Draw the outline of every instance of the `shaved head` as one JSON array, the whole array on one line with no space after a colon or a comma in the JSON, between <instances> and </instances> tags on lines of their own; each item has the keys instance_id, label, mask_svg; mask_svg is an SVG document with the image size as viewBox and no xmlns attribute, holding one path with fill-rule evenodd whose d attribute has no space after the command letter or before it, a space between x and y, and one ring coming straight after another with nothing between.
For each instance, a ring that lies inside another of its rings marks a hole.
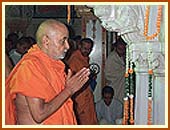
<instances>
[{"instance_id":1,"label":"shaved head","mask_svg":"<svg viewBox=\"0 0 170 130\"><path fill-rule=\"evenodd\" d=\"M62 23L53 19L49 19L40 24L40 27L39 25L38 29L36 33L36 37L37 43L40 47L42 43L42 40L43 36L48 35L53 35L60 31L61 28L63 28L67 29L67 27Z\"/></svg>"},{"instance_id":2,"label":"shaved head","mask_svg":"<svg viewBox=\"0 0 170 130\"><path fill-rule=\"evenodd\" d=\"M66 25L60 22L55 20L56 19L48 19L41 23L37 30L36 35L37 44L41 50L45 53L50 57L56 60L64 58L65 54L69 48L68 40L69 36L69 33L67 28Z\"/></svg>"}]
</instances>

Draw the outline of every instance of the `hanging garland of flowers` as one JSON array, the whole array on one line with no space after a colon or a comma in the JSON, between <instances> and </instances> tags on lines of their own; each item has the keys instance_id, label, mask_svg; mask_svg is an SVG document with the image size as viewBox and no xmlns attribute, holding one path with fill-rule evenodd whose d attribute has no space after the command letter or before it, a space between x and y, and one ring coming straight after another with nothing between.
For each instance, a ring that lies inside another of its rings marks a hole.
<instances>
[{"instance_id":1,"label":"hanging garland of flowers","mask_svg":"<svg viewBox=\"0 0 170 130\"><path fill-rule=\"evenodd\" d=\"M127 46L126 51L126 64L125 81L125 90L124 107L124 111L122 124L125 125L129 124L128 123L128 118L131 125L134 124L134 114L133 110L134 110L133 104L134 100L134 89L133 72L133 63L130 61L129 61L129 50ZM148 33L148 27L150 11L150 7L149 4L146 8L145 18L144 31L144 36L145 36L147 41L151 40L158 36L160 32L161 19L162 13L162 6L158 6L158 12L157 16L156 27L157 27L156 32L149 36ZM149 78L148 83L149 81L148 96L148 120L147 124L150 125L152 124L152 97L153 73L152 67L151 56L152 51L151 47L149 47L148 60L149 64L149 68L148 72ZM129 63L130 62L130 69L129 67ZM130 98L130 102L129 100Z\"/></svg>"},{"instance_id":2,"label":"hanging garland of flowers","mask_svg":"<svg viewBox=\"0 0 170 130\"><path fill-rule=\"evenodd\" d=\"M126 65L125 80L125 89L124 93L125 91L124 96L124 109L123 118L122 125L127 125L128 124L129 114L129 99L128 101L129 93L129 72L128 74L129 66L129 49L127 44L126 49Z\"/></svg>"},{"instance_id":3,"label":"hanging garland of flowers","mask_svg":"<svg viewBox=\"0 0 170 130\"><path fill-rule=\"evenodd\" d=\"M123 116L122 125L128 125L129 114L128 110L129 112L129 102L128 97L125 97L124 100L124 111Z\"/></svg>"},{"instance_id":4,"label":"hanging garland of flowers","mask_svg":"<svg viewBox=\"0 0 170 130\"><path fill-rule=\"evenodd\" d=\"M153 73L151 71L147 73L149 73L149 84L148 97L148 120L147 124L150 125L152 125L152 79L153 75L152 77Z\"/></svg>"},{"instance_id":5,"label":"hanging garland of flowers","mask_svg":"<svg viewBox=\"0 0 170 130\"><path fill-rule=\"evenodd\" d=\"M71 6L69 5L67 5L67 23L70 24L71 16Z\"/></svg>"},{"instance_id":6,"label":"hanging garland of flowers","mask_svg":"<svg viewBox=\"0 0 170 130\"><path fill-rule=\"evenodd\" d=\"M148 35L148 28L149 20L150 10L150 6L148 6L150 5L146 6L145 18L144 29L144 35L146 38L146 40L151 40L158 36L158 35L160 32L161 19L162 15L162 6L160 5L158 6L157 17L156 25L157 29L156 32L149 36Z\"/></svg>"},{"instance_id":7,"label":"hanging garland of flowers","mask_svg":"<svg viewBox=\"0 0 170 130\"><path fill-rule=\"evenodd\" d=\"M134 125L134 106L133 108L134 104L134 78L133 80L134 70L132 61L130 61L129 56L129 48L127 44L126 49L126 64L125 79L125 91L124 96L125 94L124 98L125 96L124 101L124 112L122 124L124 125L128 125L130 123L132 125Z\"/></svg>"},{"instance_id":8,"label":"hanging garland of flowers","mask_svg":"<svg viewBox=\"0 0 170 130\"><path fill-rule=\"evenodd\" d=\"M147 124L150 125L152 125L152 86L153 72L151 58L152 51L153 50L149 49L148 56L149 67L148 74L148 79L149 77L148 82L149 82L148 89L148 120Z\"/></svg>"},{"instance_id":9,"label":"hanging garland of flowers","mask_svg":"<svg viewBox=\"0 0 170 130\"><path fill-rule=\"evenodd\" d=\"M130 63L130 67L129 71L130 77L130 86L129 84L130 90L130 96L129 94L130 102L130 120L129 121L132 126L134 123L134 113L133 115L134 111L133 113L134 109L133 107L134 97L134 84L133 73L134 75L133 64L131 60Z\"/></svg>"},{"instance_id":10,"label":"hanging garland of flowers","mask_svg":"<svg viewBox=\"0 0 170 130\"><path fill-rule=\"evenodd\" d=\"M148 83L148 120L147 124L150 125L152 125L152 102L153 104L152 97L152 90L153 82L152 84L153 80L153 72L151 58L152 51L151 47L149 47L148 58L149 69L148 72L148 79L149 77L148 81L149 85ZM160 4L158 7L157 15L157 19L156 23L157 31L151 35L149 37L148 34L148 27L149 19L150 11L150 7L149 5L147 6L146 7L145 19L144 30L144 36L145 36L147 41L151 40L158 36L158 35L160 32L161 19L162 13L162 7Z\"/></svg>"}]
</instances>

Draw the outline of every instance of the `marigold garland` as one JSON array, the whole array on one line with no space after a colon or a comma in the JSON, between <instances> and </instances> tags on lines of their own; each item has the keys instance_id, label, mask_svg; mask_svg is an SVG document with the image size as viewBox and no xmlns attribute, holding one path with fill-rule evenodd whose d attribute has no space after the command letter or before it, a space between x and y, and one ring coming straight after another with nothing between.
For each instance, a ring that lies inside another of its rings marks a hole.
<instances>
[{"instance_id":1,"label":"marigold garland","mask_svg":"<svg viewBox=\"0 0 170 130\"><path fill-rule=\"evenodd\" d=\"M134 100L133 95L130 95L130 120L129 121L131 125L134 125L134 116L133 118L134 114L133 110L134 112L133 108L134 110L133 105L133 100L134 102L133 98Z\"/></svg>"},{"instance_id":2,"label":"marigold garland","mask_svg":"<svg viewBox=\"0 0 170 130\"><path fill-rule=\"evenodd\" d=\"M67 5L67 23L70 24L71 16L71 6L69 5Z\"/></svg>"},{"instance_id":3,"label":"marigold garland","mask_svg":"<svg viewBox=\"0 0 170 130\"><path fill-rule=\"evenodd\" d=\"M134 95L133 94L134 89L133 78L133 72L132 63L131 61L130 68L129 70L129 63L128 50L126 53L126 65L125 82L125 90L124 107L124 114L122 123L123 125L127 125L128 123L128 118L130 123L130 124L134 124L134 120L133 103L134 102L133 99ZM150 8L149 4L146 8L145 17L144 32L144 36L145 36L147 41L151 40L158 36L158 35L160 32L161 19L162 13L162 6L160 5L159 4L158 8L156 25L157 29L155 33L149 36L148 35L148 30L149 18L150 12ZM148 75L149 73L149 82L148 99L148 125L151 125L152 123L152 80L153 70L149 68L151 67L149 65ZM130 120L129 117L129 108L130 106ZM129 101L128 96L129 94L130 101L130 105L129 105ZM129 82L129 73L130 75L130 85ZM130 88L130 96L129 93L129 86Z\"/></svg>"},{"instance_id":4,"label":"marigold garland","mask_svg":"<svg viewBox=\"0 0 170 130\"><path fill-rule=\"evenodd\" d=\"M150 125L152 124L152 87L153 83L152 82L153 74L152 63L151 59L152 53L152 49L149 45L148 59L148 63L149 67L148 72L148 120L147 124Z\"/></svg>"},{"instance_id":5,"label":"marigold garland","mask_svg":"<svg viewBox=\"0 0 170 130\"><path fill-rule=\"evenodd\" d=\"M146 38L146 40L151 40L158 36L158 35L160 32L161 21L162 11L162 6L160 5L158 6L158 10L157 14L158 12L157 17L156 25L157 29L156 32L149 36L148 35L148 29L149 19L150 9L150 5L149 5L147 6L146 7L145 17L144 30L144 35Z\"/></svg>"},{"instance_id":6,"label":"marigold garland","mask_svg":"<svg viewBox=\"0 0 170 130\"><path fill-rule=\"evenodd\" d=\"M123 118L122 125L128 125L129 111L129 102L128 97L125 97L124 100L124 109Z\"/></svg>"},{"instance_id":7,"label":"marigold garland","mask_svg":"<svg viewBox=\"0 0 170 130\"><path fill-rule=\"evenodd\" d=\"M148 100L148 120L147 124L150 125L152 125L152 99L150 97Z\"/></svg>"},{"instance_id":8,"label":"marigold garland","mask_svg":"<svg viewBox=\"0 0 170 130\"><path fill-rule=\"evenodd\" d=\"M128 125L129 113L129 98L128 100L129 92L129 71L128 73L129 67L129 49L127 45L126 48L126 71L124 77L125 75L125 84L124 99L124 109L123 113L124 111L123 116L122 125Z\"/></svg>"},{"instance_id":9,"label":"marigold garland","mask_svg":"<svg viewBox=\"0 0 170 130\"><path fill-rule=\"evenodd\" d=\"M156 32L149 36L148 35L148 28L149 20L150 10L150 6L148 6L150 5L146 6L145 18L144 31L144 36L145 36L147 41L151 40L158 36L158 35L160 32L161 21L162 13L162 5L159 5L157 11L157 15L156 28ZM148 72L149 78L148 99L148 120L147 124L150 125L152 124L152 84L153 72L151 58L151 47L149 50L148 56L149 68Z\"/></svg>"},{"instance_id":10,"label":"marigold garland","mask_svg":"<svg viewBox=\"0 0 170 130\"><path fill-rule=\"evenodd\" d=\"M130 77L129 76L130 80L130 86L129 84L130 89L130 93L129 97L130 101L130 107L129 105L130 109L130 116L129 123L132 125L134 125L134 111L133 113L134 109L134 106L133 108L134 102L134 79L133 78L134 74L133 65L132 61L130 61L130 67L129 71Z\"/></svg>"}]
</instances>

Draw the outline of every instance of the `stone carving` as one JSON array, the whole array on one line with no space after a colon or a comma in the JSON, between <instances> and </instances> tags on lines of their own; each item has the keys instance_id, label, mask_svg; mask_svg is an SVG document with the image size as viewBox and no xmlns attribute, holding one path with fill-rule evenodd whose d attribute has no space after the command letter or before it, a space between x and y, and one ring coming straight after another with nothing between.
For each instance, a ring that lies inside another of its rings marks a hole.
<instances>
[{"instance_id":1,"label":"stone carving","mask_svg":"<svg viewBox=\"0 0 170 130\"><path fill-rule=\"evenodd\" d=\"M101 25L107 30L113 32L118 32L124 40L128 45L129 51L129 60L135 63L136 80L136 84L135 115L135 124L139 125L143 124L147 124L147 111L148 107L147 105L148 99L147 101L148 79L148 68L152 68L154 76L153 82L155 83L153 87L154 93L153 95L159 93L159 97L157 99L153 98L153 120L153 124L165 124L165 115L160 113L164 113L165 106L159 104L160 100L164 105L165 99L165 90L164 92L165 86L165 54L164 50L165 38L165 34L164 29L165 31L164 23L161 23L161 30L160 35L161 37L157 37L151 41L146 41L143 33L144 29L145 5L88 5L88 7L93 8L94 13L101 21ZM158 6L152 6L149 18L149 22L148 36L156 32L156 25L157 13L154 13ZM165 22L164 10L163 6L162 17L161 22ZM161 87L162 92L158 91ZM142 107L140 107L141 105L142 103Z\"/></svg>"},{"instance_id":2,"label":"stone carving","mask_svg":"<svg viewBox=\"0 0 170 130\"><path fill-rule=\"evenodd\" d=\"M95 15L101 20L101 24L105 29L109 31L113 31L118 32L119 36L120 34L124 40L129 44L134 41L144 41L145 39L145 37L143 35L144 19L143 8L139 5L89 5L87 6L93 8L94 12Z\"/></svg>"},{"instance_id":3,"label":"stone carving","mask_svg":"<svg viewBox=\"0 0 170 130\"><path fill-rule=\"evenodd\" d=\"M144 28L144 21L145 15L146 5L88 5L88 7L93 9L94 14L100 19L101 23L101 24L106 30L111 31L118 32L119 36L120 34L127 44L131 44L132 42L145 41L146 41L144 35L143 36ZM148 33L149 35L155 33L156 31L156 26L157 10L157 6L151 6L149 20L149 28ZM163 6L162 16L161 31L160 36L164 36L164 11L165 11ZM156 41L159 39L155 37L154 41ZM162 38L160 37L159 37L160 40Z\"/></svg>"},{"instance_id":4,"label":"stone carving","mask_svg":"<svg viewBox=\"0 0 170 130\"><path fill-rule=\"evenodd\" d=\"M147 73L148 69L148 64L149 66L148 59L149 61L148 57L148 53L150 48L152 50L151 55L150 61L151 61L152 68L155 74L156 73L165 73L165 57L163 53L160 53L161 49L161 43L157 41L153 41L151 42L145 42L131 43L133 44L129 45L130 51L129 49L130 55L129 57L131 61L135 63L136 67L136 71L140 72L140 73L144 72Z\"/></svg>"}]
</instances>

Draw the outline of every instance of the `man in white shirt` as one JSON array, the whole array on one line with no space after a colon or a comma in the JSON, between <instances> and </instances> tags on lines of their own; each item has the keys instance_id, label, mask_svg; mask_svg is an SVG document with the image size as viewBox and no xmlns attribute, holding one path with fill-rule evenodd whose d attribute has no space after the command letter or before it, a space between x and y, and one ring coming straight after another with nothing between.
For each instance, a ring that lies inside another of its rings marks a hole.
<instances>
[{"instance_id":1,"label":"man in white shirt","mask_svg":"<svg viewBox=\"0 0 170 130\"><path fill-rule=\"evenodd\" d=\"M10 57L14 66L17 64L22 57L27 51L30 47L30 42L28 38L26 37L21 37L18 41L16 45L16 49L12 49L9 53L9 57Z\"/></svg>"},{"instance_id":2,"label":"man in white shirt","mask_svg":"<svg viewBox=\"0 0 170 130\"><path fill-rule=\"evenodd\" d=\"M118 36L116 41L113 45L113 50L109 55L106 60L105 65L104 71L105 73L106 85L111 86L112 86L115 92L115 97L123 103L124 94L125 78L125 73L126 69L125 62L126 48L126 44L120 36Z\"/></svg>"},{"instance_id":3,"label":"man in white shirt","mask_svg":"<svg viewBox=\"0 0 170 130\"><path fill-rule=\"evenodd\" d=\"M112 97L114 97L114 92L113 88L109 86L105 86L102 90L102 99L96 103L96 109L98 121L99 124L104 125L102 124L109 125L109 124L112 125L117 124L116 121L116 120L120 120L123 116L123 104L118 100Z\"/></svg>"}]
</instances>

